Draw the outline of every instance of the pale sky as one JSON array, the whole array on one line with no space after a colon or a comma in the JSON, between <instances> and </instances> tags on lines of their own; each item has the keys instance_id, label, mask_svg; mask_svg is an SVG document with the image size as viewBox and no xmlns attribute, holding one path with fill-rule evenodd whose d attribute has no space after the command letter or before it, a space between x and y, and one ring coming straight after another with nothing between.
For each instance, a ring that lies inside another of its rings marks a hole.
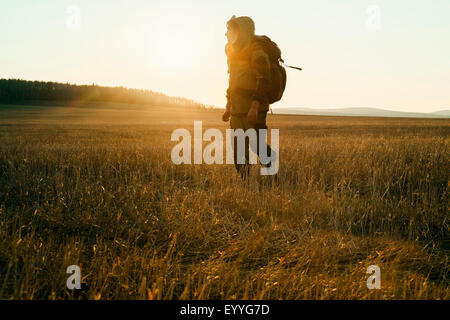
<instances>
[{"instance_id":1,"label":"pale sky","mask_svg":"<svg viewBox=\"0 0 450 320\"><path fill-rule=\"evenodd\" d=\"M148 89L223 107L227 85L226 58L224 51L226 22L232 15L248 15L255 21L256 33L268 35L280 46L285 63L302 67L303 71L288 69L288 82L284 97L276 106L320 107L374 107L403 111L430 112L450 108L450 0L279 0L275 1L149 0L13 0L0 0L0 78L13 78L126 87ZM77 25L77 9L81 14Z\"/></svg>"}]
</instances>

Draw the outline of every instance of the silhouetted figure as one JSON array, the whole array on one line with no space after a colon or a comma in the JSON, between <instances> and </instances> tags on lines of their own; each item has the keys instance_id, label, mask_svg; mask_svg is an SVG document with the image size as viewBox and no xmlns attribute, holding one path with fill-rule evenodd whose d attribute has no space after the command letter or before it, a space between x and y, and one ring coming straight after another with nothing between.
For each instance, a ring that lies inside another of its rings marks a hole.
<instances>
[{"instance_id":1,"label":"silhouetted figure","mask_svg":"<svg viewBox=\"0 0 450 320\"><path fill-rule=\"evenodd\" d=\"M245 131L250 128L254 128L259 138L259 129L267 129L266 122L266 117L269 110L270 72L270 60L262 45L255 41L255 26L253 20L247 16L237 17L233 16L227 23L227 31L226 35L228 40L225 50L227 57L229 80L229 85L226 94L227 99L226 110L222 117L223 121L230 121L230 126L233 130L241 128ZM250 171L248 138L245 145L246 164L237 164L237 140L235 137L234 146L234 162L237 170L243 178L248 177ZM267 155L271 155L272 149L267 144ZM259 149L259 140L257 143Z\"/></svg>"}]
</instances>

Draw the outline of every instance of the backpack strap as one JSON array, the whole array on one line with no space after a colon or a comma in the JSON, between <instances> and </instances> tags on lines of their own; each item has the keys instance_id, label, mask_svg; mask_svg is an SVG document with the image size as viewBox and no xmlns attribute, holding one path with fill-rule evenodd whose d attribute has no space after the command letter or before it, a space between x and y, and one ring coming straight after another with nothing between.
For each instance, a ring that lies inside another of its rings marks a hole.
<instances>
[{"instance_id":1,"label":"backpack strap","mask_svg":"<svg viewBox=\"0 0 450 320\"><path fill-rule=\"evenodd\" d=\"M284 61L281 60L281 61L285 67L287 67L299 70L300 71L302 71L302 68L288 65L284 64Z\"/></svg>"}]
</instances>

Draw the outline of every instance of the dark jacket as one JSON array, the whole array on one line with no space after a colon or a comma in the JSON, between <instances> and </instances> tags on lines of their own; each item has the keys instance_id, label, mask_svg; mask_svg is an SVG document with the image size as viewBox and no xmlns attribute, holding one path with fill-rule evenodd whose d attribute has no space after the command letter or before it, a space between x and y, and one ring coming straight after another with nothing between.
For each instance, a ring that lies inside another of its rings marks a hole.
<instances>
[{"instance_id":1,"label":"dark jacket","mask_svg":"<svg viewBox=\"0 0 450 320\"><path fill-rule=\"evenodd\" d=\"M239 37L235 45L227 44L225 50L227 57L229 80L229 85L227 91L227 100L230 104L231 110L231 114L246 114L248 111L253 100L258 100L261 104L260 111L269 111L269 106L267 97L270 75L270 65L269 58L260 45L254 42L254 24L251 18L246 17L231 18L236 22L239 27Z\"/></svg>"}]
</instances>

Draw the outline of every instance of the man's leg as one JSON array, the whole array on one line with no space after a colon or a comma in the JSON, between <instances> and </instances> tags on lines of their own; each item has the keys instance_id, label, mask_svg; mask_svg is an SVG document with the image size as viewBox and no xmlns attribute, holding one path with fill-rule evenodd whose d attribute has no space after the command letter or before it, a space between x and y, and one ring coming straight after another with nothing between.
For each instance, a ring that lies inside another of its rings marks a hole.
<instances>
[{"instance_id":1,"label":"man's leg","mask_svg":"<svg viewBox=\"0 0 450 320\"><path fill-rule=\"evenodd\" d=\"M260 135L264 138L262 142L263 142L263 148L266 149L266 155L267 157L271 157L273 151L270 146L267 142L267 135L264 135L264 136L260 134L260 130L264 129L267 130L266 119L267 112L263 112L258 114L258 119L256 125L255 123L255 127L257 134L257 154L260 159L261 159L260 148ZM271 165L271 163L266 164L260 163L264 166L269 168Z\"/></svg>"},{"instance_id":2,"label":"man's leg","mask_svg":"<svg viewBox=\"0 0 450 320\"><path fill-rule=\"evenodd\" d=\"M245 164L239 164L237 160L238 160L237 144L238 140L237 137L234 137L233 145L234 161L235 168L244 180L248 178L250 174L249 155L249 142L247 138L245 138ZM246 117L242 116L232 115L230 122L231 129L241 129L246 131L248 126L246 123Z\"/></svg>"},{"instance_id":3,"label":"man's leg","mask_svg":"<svg viewBox=\"0 0 450 320\"><path fill-rule=\"evenodd\" d=\"M234 155L234 164L236 169L243 179L244 179L248 178L250 173L249 154L249 146L248 139L246 136L245 141L245 163L243 164L238 163L238 152L237 148L238 138L234 136L234 145L233 149Z\"/></svg>"},{"instance_id":4,"label":"man's leg","mask_svg":"<svg viewBox=\"0 0 450 320\"><path fill-rule=\"evenodd\" d=\"M260 134L260 130L264 129L266 130L268 129L266 123L266 117L267 113L259 113L258 116L258 120L256 124L255 123L255 128L257 132L257 140L258 138L257 147L257 154L260 159L261 165L267 168L270 168L272 164L271 162L265 164L261 162L263 152L261 151L267 149L266 150L265 156L270 158L275 152L267 142L267 134L265 135ZM279 177L277 172L276 174L269 177L267 182L271 187L274 182L279 182ZM258 181L260 182L260 188L265 182L266 178L259 177ZM260 147L260 138L262 138L262 150L261 150Z\"/></svg>"}]
</instances>

